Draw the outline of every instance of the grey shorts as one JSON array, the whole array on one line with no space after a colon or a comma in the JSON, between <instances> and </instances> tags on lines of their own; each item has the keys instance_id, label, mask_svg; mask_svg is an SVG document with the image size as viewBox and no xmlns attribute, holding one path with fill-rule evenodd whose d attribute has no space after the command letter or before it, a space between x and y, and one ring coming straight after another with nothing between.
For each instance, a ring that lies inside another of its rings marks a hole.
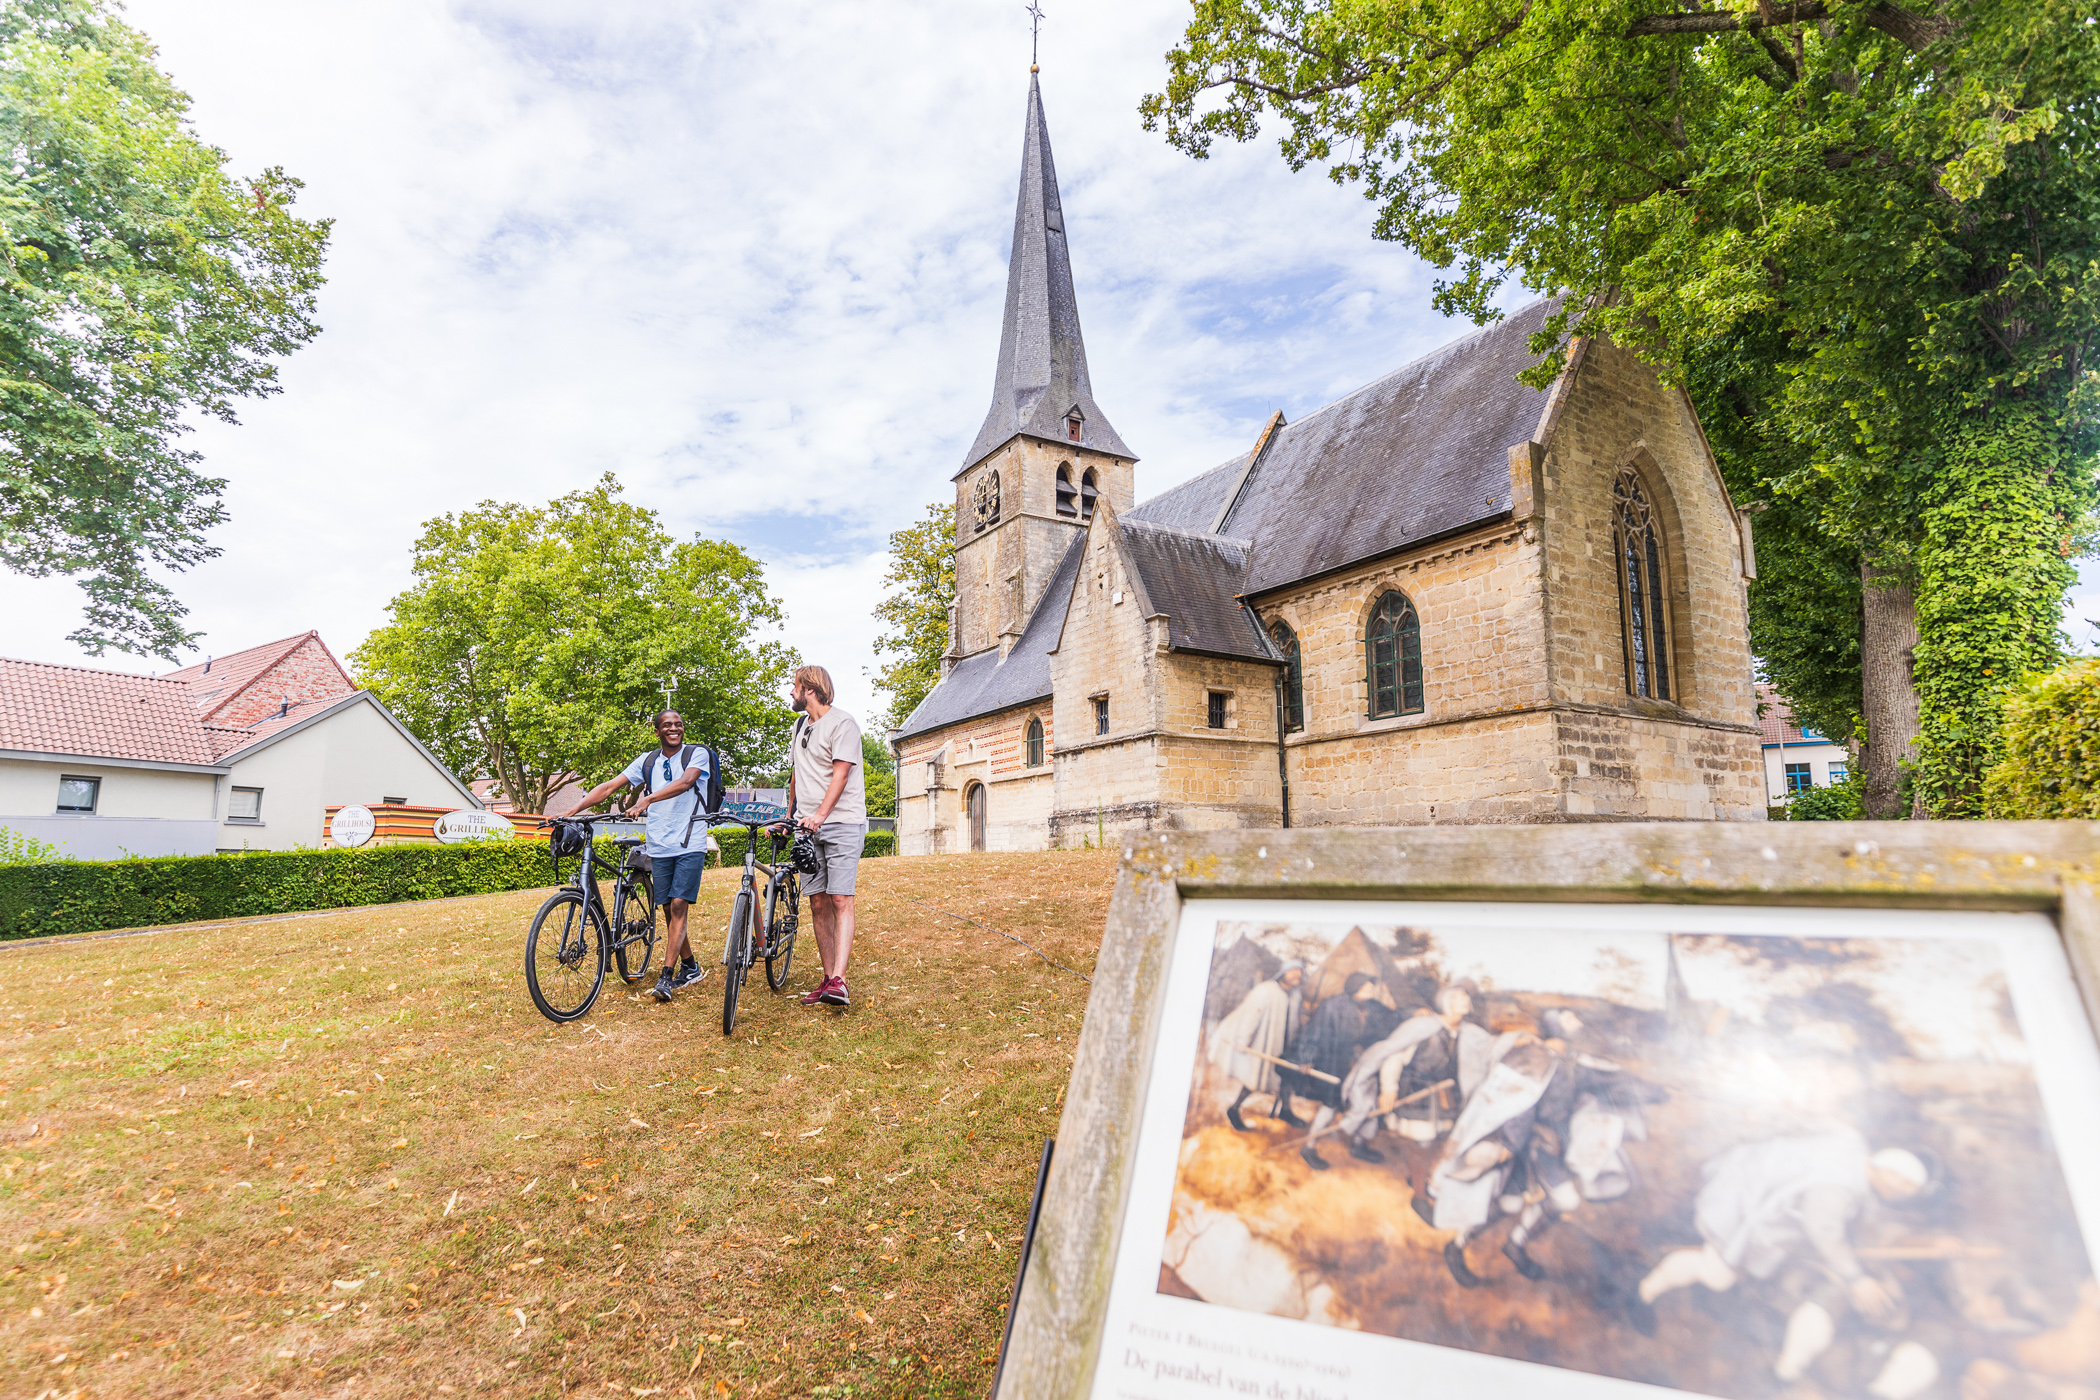
<instances>
[{"instance_id":1,"label":"grey shorts","mask_svg":"<svg viewBox=\"0 0 2100 1400\"><path fill-rule=\"evenodd\" d=\"M802 888L803 893L851 896L855 893L855 875L864 845L867 828L864 823L828 823L817 829L816 837L820 853L820 868L816 874L803 877Z\"/></svg>"}]
</instances>

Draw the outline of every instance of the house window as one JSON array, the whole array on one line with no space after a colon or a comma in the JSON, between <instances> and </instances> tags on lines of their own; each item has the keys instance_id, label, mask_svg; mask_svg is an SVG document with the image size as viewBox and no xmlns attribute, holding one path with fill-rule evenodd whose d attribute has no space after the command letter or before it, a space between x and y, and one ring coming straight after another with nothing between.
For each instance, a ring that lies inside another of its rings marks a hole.
<instances>
[{"instance_id":1,"label":"house window","mask_svg":"<svg viewBox=\"0 0 2100 1400\"><path fill-rule=\"evenodd\" d=\"M1095 469L1088 469L1082 477L1079 496L1080 515L1081 521L1090 521L1099 494Z\"/></svg>"},{"instance_id":2,"label":"house window","mask_svg":"<svg viewBox=\"0 0 2100 1400\"><path fill-rule=\"evenodd\" d=\"M238 822L260 822L260 806L263 793L262 788L235 787L231 789L228 806L228 820Z\"/></svg>"},{"instance_id":3,"label":"house window","mask_svg":"<svg viewBox=\"0 0 2100 1400\"><path fill-rule=\"evenodd\" d=\"M1785 763L1784 768L1785 787L1788 794L1793 794L1809 790L1814 786L1811 765L1807 763Z\"/></svg>"},{"instance_id":4,"label":"house window","mask_svg":"<svg viewBox=\"0 0 2100 1400\"><path fill-rule=\"evenodd\" d=\"M1269 625L1269 634L1274 645L1284 659L1282 718L1286 732L1294 732L1304 729L1304 717L1301 651L1295 632L1282 619L1276 619Z\"/></svg>"},{"instance_id":5,"label":"house window","mask_svg":"<svg viewBox=\"0 0 2100 1400\"><path fill-rule=\"evenodd\" d=\"M400 796L382 796L382 805L407 805L407 798Z\"/></svg>"},{"instance_id":6,"label":"house window","mask_svg":"<svg viewBox=\"0 0 2100 1400\"><path fill-rule=\"evenodd\" d=\"M100 777L62 775L60 779L57 806L57 811L62 813L95 814L98 805Z\"/></svg>"},{"instance_id":7,"label":"house window","mask_svg":"<svg viewBox=\"0 0 2100 1400\"><path fill-rule=\"evenodd\" d=\"M1077 518L1079 514L1078 493L1072 483L1071 470L1068 464L1061 464L1056 472L1055 493L1055 511L1060 517Z\"/></svg>"},{"instance_id":8,"label":"house window","mask_svg":"<svg viewBox=\"0 0 2100 1400\"><path fill-rule=\"evenodd\" d=\"M1032 768L1043 766L1045 759L1045 731L1040 718L1031 718L1025 730L1025 765Z\"/></svg>"},{"instance_id":9,"label":"house window","mask_svg":"<svg viewBox=\"0 0 2100 1400\"><path fill-rule=\"evenodd\" d=\"M1828 781L1831 786L1842 785L1848 778L1848 766L1840 763L1833 763L1828 766Z\"/></svg>"},{"instance_id":10,"label":"house window","mask_svg":"<svg viewBox=\"0 0 2100 1400\"><path fill-rule=\"evenodd\" d=\"M1109 731L1109 700L1106 694L1092 698L1096 735L1106 735Z\"/></svg>"},{"instance_id":11,"label":"house window","mask_svg":"<svg viewBox=\"0 0 2100 1400\"><path fill-rule=\"evenodd\" d=\"M1227 727L1228 694L1223 692L1210 691L1207 696L1207 724L1210 729L1223 729Z\"/></svg>"},{"instance_id":12,"label":"house window","mask_svg":"<svg viewBox=\"0 0 2100 1400\"><path fill-rule=\"evenodd\" d=\"M1631 466L1621 472L1613 488L1614 542L1618 576L1627 690L1631 695L1666 700L1670 698L1666 617L1663 580L1663 553L1660 524Z\"/></svg>"},{"instance_id":13,"label":"house window","mask_svg":"<svg viewBox=\"0 0 2100 1400\"><path fill-rule=\"evenodd\" d=\"M1366 636L1371 719L1423 712L1424 706L1419 622L1413 604L1398 590L1383 593L1372 611Z\"/></svg>"}]
</instances>

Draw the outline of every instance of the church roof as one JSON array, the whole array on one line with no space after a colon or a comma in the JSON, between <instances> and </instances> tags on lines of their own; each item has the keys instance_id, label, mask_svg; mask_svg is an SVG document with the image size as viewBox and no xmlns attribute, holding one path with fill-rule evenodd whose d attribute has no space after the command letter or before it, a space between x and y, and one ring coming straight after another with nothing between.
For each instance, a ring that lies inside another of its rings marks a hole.
<instances>
[{"instance_id":1,"label":"church roof","mask_svg":"<svg viewBox=\"0 0 2100 1400\"><path fill-rule=\"evenodd\" d=\"M1519 309L1501 322L1453 343L1279 430L1232 503L1221 533L1251 540L1252 558L1243 593L1251 596L1395 551L1494 517L1511 509L1508 448L1533 438L1547 395L1516 382L1516 375L1536 361L1527 343L1558 304L1549 298ZM1215 523L1248 458L1244 454L1131 510L1125 520L1147 520L1207 531Z\"/></svg>"},{"instance_id":2,"label":"church roof","mask_svg":"<svg viewBox=\"0 0 2100 1400\"><path fill-rule=\"evenodd\" d=\"M1021 636L1003 659L995 647L958 660L906 720L894 738L901 739L973 717L1052 697L1049 652L1057 644L1086 543L1083 535L1074 537Z\"/></svg>"},{"instance_id":3,"label":"church roof","mask_svg":"<svg viewBox=\"0 0 2100 1400\"><path fill-rule=\"evenodd\" d=\"M1092 396L1069 259L1061 203L1037 78L1031 73L1020 184L995 385L991 407L962 465L966 470L1019 434L1069 443L1067 416L1075 407L1082 416L1079 445L1124 458L1136 456L1109 423Z\"/></svg>"},{"instance_id":4,"label":"church roof","mask_svg":"<svg viewBox=\"0 0 2100 1400\"><path fill-rule=\"evenodd\" d=\"M1168 644L1176 650L1263 661L1277 660L1257 619L1239 600L1250 561L1248 541L1127 518L1119 520L1130 563L1138 574L1151 613L1168 617Z\"/></svg>"}]
</instances>

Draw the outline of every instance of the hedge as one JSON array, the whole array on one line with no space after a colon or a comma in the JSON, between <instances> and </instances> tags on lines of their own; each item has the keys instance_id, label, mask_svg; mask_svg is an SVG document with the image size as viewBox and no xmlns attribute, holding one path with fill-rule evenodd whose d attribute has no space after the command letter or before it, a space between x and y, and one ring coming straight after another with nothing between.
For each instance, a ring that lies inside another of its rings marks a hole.
<instances>
[{"instance_id":1,"label":"hedge","mask_svg":"<svg viewBox=\"0 0 2100 1400\"><path fill-rule=\"evenodd\" d=\"M1988 771L1984 784L1985 816L2002 819L2100 818L2100 658L2081 658L2051 672L2028 678L2005 698L1998 737L2003 757Z\"/></svg>"},{"instance_id":2,"label":"hedge","mask_svg":"<svg viewBox=\"0 0 2100 1400\"><path fill-rule=\"evenodd\" d=\"M550 887L557 882L545 842L482 841L450 845L392 845L340 850L277 852L0 866L0 939L17 939L226 918L373 905ZM725 862L740 867L747 838L741 829L717 831ZM891 832L874 832L867 838L866 855L888 854L895 844ZM603 869L614 869L622 852L605 841L597 847ZM562 876L573 877L575 861L562 861Z\"/></svg>"},{"instance_id":3,"label":"hedge","mask_svg":"<svg viewBox=\"0 0 2100 1400\"><path fill-rule=\"evenodd\" d=\"M725 827L714 830L714 836L721 848L721 863L724 868L741 868L749 838L747 828ZM889 831L871 831L864 837L863 858L884 856L894 854L895 834ZM767 858L772 844L762 831L759 844L761 858ZM783 841L782 850L784 856L787 844Z\"/></svg>"}]
</instances>

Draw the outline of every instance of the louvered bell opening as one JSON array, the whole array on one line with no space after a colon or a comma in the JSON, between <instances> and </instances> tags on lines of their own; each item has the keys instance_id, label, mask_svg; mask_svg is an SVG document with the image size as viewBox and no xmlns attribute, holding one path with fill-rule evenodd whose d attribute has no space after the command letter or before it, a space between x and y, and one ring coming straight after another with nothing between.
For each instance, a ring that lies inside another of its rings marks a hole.
<instances>
[{"instance_id":1,"label":"louvered bell opening","mask_svg":"<svg viewBox=\"0 0 2100 1400\"><path fill-rule=\"evenodd\" d=\"M1089 470L1082 479L1079 494L1079 511L1081 520L1090 520L1095 508L1099 493L1095 483L1094 473Z\"/></svg>"},{"instance_id":2,"label":"louvered bell opening","mask_svg":"<svg viewBox=\"0 0 2100 1400\"><path fill-rule=\"evenodd\" d=\"M1062 517L1077 517L1079 513L1079 496L1072 483L1069 472L1066 468L1060 467L1056 479L1056 513Z\"/></svg>"}]
</instances>

